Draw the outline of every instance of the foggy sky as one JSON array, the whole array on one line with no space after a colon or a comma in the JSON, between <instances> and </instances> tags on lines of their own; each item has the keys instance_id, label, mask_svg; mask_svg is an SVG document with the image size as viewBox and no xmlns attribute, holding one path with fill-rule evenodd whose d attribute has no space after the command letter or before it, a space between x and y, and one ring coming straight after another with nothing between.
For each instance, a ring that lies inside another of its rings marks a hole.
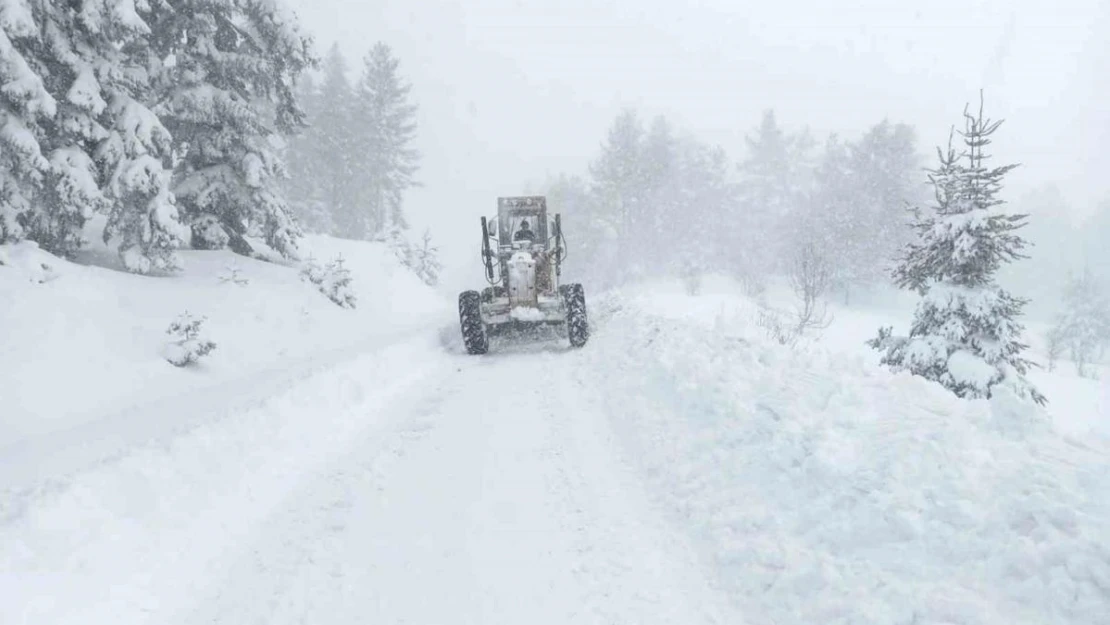
<instances>
[{"instance_id":1,"label":"foggy sky","mask_svg":"<svg viewBox=\"0 0 1110 625\"><path fill-rule=\"evenodd\" d=\"M1110 1L1103 0L842 0L694 1L686 0L287 0L321 51L337 40L355 68L375 40L393 46L420 108L418 146L424 157L419 178L425 186L408 194L407 209L417 226L431 225L450 268L463 262L462 272L449 272L444 280L452 286L479 278L476 217L495 211L495 197L536 191L550 174L583 172L619 109L634 105L646 116L663 113L704 140L724 146L735 160L743 155L743 136L758 124L762 109L774 108L782 125L796 129L807 124L820 140L830 131L852 136L885 117L916 125L923 152L946 139L949 125L959 122L963 106L985 88L988 116L1007 119L993 148L1000 160L1024 164L1011 175L1007 199L1016 199L1023 190L1048 182L1058 183L1080 212L1110 192Z\"/></svg>"}]
</instances>

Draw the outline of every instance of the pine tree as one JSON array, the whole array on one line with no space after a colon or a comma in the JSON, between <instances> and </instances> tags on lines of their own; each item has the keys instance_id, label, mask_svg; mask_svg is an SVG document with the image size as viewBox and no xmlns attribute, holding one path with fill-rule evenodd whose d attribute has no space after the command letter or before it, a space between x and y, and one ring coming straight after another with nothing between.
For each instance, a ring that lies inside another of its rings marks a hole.
<instances>
[{"instance_id":1,"label":"pine tree","mask_svg":"<svg viewBox=\"0 0 1110 625\"><path fill-rule=\"evenodd\" d=\"M1096 355L1101 354L1110 340L1110 302L1089 270L1085 268L1082 273L1069 279L1064 290L1063 309L1058 316L1051 334L1070 355L1080 376L1090 375L1087 367L1094 359Z\"/></svg>"},{"instance_id":2,"label":"pine tree","mask_svg":"<svg viewBox=\"0 0 1110 625\"><path fill-rule=\"evenodd\" d=\"M322 161L325 156L319 136L318 125L323 118L321 114L322 104L317 84L307 73L301 79L297 89L298 101L302 103L306 114L307 128L289 140L284 158L289 174L285 181L284 188L291 209L302 228L309 232L331 234L334 227L326 195L327 181Z\"/></svg>"},{"instance_id":3,"label":"pine tree","mask_svg":"<svg viewBox=\"0 0 1110 625\"><path fill-rule=\"evenodd\" d=\"M676 183L680 176L679 147L672 125L665 117L659 116L654 119L645 137L642 151L640 155L641 163L642 189L644 200L642 207L633 217L633 241L636 251L632 253L638 262L658 264L662 259L657 254L651 255L648 250L660 250L671 239L665 235L666 222L681 211L680 207L682 191Z\"/></svg>"},{"instance_id":4,"label":"pine tree","mask_svg":"<svg viewBox=\"0 0 1110 625\"><path fill-rule=\"evenodd\" d=\"M357 238L391 238L397 230L404 231L409 227L403 211L404 192L418 185L415 178L421 154L413 147L416 131L416 107L410 100L411 86L399 75L399 60L394 57L390 48L383 43L377 43L365 58L363 70L356 89L355 126L358 152L362 157L358 173L360 183L355 204L340 217L341 229L349 236Z\"/></svg>"},{"instance_id":5,"label":"pine tree","mask_svg":"<svg viewBox=\"0 0 1110 625\"><path fill-rule=\"evenodd\" d=\"M573 244L573 254L565 249L566 271L584 281L602 285L609 278L608 265L604 256L607 249L605 228L594 226L594 220L598 218L599 211L587 180L579 176L561 175L545 185L544 193L547 197L549 214L560 214L565 238Z\"/></svg>"},{"instance_id":6,"label":"pine tree","mask_svg":"<svg viewBox=\"0 0 1110 625\"><path fill-rule=\"evenodd\" d=\"M23 225L34 209L34 199L50 169L41 144L43 137L42 124L55 116L57 104L24 54L42 45L40 32L33 18L31 7L26 0L0 0L0 85L4 85L0 92L0 244L18 240L24 235Z\"/></svg>"},{"instance_id":7,"label":"pine tree","mask_svg":"<svg viewBox=\"0 0 1110 625\"><path fill-rule=\"evenodd\" d=\"M714 268L724 268L734 245L729 239L730 232L728 218L736 208L736 187L728 179L730 164L723 149L718 146L712 146L687 138L679 142L677 172L671 185L676 196L659 228L659 249L669 251L672 274L677 270L686 274L704 272Z\"/></svg>"},{"instance_id":8,"label":"pine tree","mask_svg":"<svg viewBox=\"0 0 1110 625\"><path fill-rule=\"evenodd\" d=\"M287 258L297 258L301 232L286 203L280 183L286 172L279 147L284 139L303 128L305 118L294 93L299 74L313 64L309 40L300 34L294 19L269 0L165 0L154 5L156 17L152 22L154 59L174 59L173 64L158 64L157 112L173 136L177 159L173 189L192 231L192 246L203 249L229 246L241 255L255 252L246 238L261 237L268 246Z\"/></svg>"},{"instance_id":9,"label":"pine tree","mask_svg":"<svg viewBox=\"0 0 1110 625\"><path fill-rule=\"evenodd\" d=\"M896 284L901 288L913 290L922 295L908 337L894 337L890 328L883 328L869 344L883 353L882 364L939 382L962 398L991 397L994 386L1005 383L1019 395L1043 404L1045 399L1024 377L1031 363L1020 354L1028 347L1019 340L1023 328L1017 321L1025 302L996 285L994 275L1002 265L1021 258L1025 242L1015 231L1024 226L1025 215L1008 215L995 209L1004 202L998 198L1004 176L1017 165L989 168L984 164L989 157L984 151L1001 122L983 118L982 104L976 116L964 111L965 129L960 133L965 149L957 154L950 138L947 151L938 150L939 164L928 176L935 192L935 203L927 215L918 210L915 225L918 240L909 243L899 266L893 271Z\"/></svg>"},{"instance_id":10,"label":"pine tree","mask_svg":"<svg viewBox=\"0 0 1110 625\"><path fill-rule=\"evenodd\" d=\"M794 224L805 209L806 200L811 191L814 165L812 151L816 144L807 130L791 135L780 127L773 110L767 110L764 114L760 125L752 136L745 137L749 153L739 166L740 203L733 223L738 249L746 255L738 260L742 273L763 274L772 271L789 269L785 259L790 257L793 246Z\"/></svg>"},{"instance_id":11,"label":"pine tree","mask_svg":"<svg viewBox=\"0 0 1110 625\"><path fill-rule=\"evenodd\" d=\"M33 208L21 221L28 236L53 253L70 256L84 243L82 231L86 221L97 211L110 213L104 240L117 239L125 267L138 272L173 269L179 265L175 250L181 243L177 213L167 187L168 133L143 102L149 99L150 81L147 48L149 5L128 0L95 0L68 4L42 0L11 3L4 7L5 20L22 14L24 36L16 41L27 64L56 103L55 115L41 121L39 144L48 163ZM38 36L27 36L26 15L31 15Z\"/></svg>"},{"instance_id":12,"label":"pine tree","mask_svg":"<svg viewBox=\"0 0 1110 625\"><path fill-rule=\"evenodd\" d=\"M851 144L843 141L835 134L827 139L822 157L815 171L815 185L812 193L804 204L805 208L797 224L796 249L820 250L821 254L834 260L831 281L844 292L846 300L854 285L864 281L864 276L878 263L867 254L865 246L871 239L868 232L869 223L863 217L861 207L862 202L851 158Z\"/></svg>"},{"instance_id":13,"label":"pine tree","mask_svg":"<svg viewBox=\"0 0 1110 625\"><path fill-rule=\"evenodd\" d=\"M849 233L856 284L867 284L876 282L890 270L886 262L911 241L913 232L907 219L906 206L915 204L924 199L914 178L918 175L920 160L917 151L913 127L884 120L871 128L860 138L849 145L849 168L856 198L854 223L857 227Z\"/></svg>"},{"instance_id":14,"label":"pine tree","mask_svg":"<svg viewBox=\"0 0 1110 625\"><path fill-rule=\"evenodd\" d=\"M910 241L912 233L905 208L921 198L911 178L915 174L918 160L912 127L901 124L892 124L884 120L870 129L858 140L845 142L834 136L827 141L820 164L816 168L814 186L801 222L803 226L813 229L835 263L834 281L847 301L853 288L874 284L889 271L888 260Z\"/></svg>"},{"instance_id":15,"label":"pine tree","mask_svg":"<svg viewBox=\"0 0 1110 625\"><path fill-rule=\"evenodd\" d=\"M438 283L442 265L438 258L439 248L432 244L430 231L426 229L423 234L419 246L413 249L412 256L413 270L427 285L434 286Z\"/></svg>"},{"instance_id":16,"label":"pine tree","mask_svg":"<svg viewBox=\"0 0 1110 625\"><path fill-rule=\"evenodd\" d=\"M348 75L350 67L338 44L333 44L323 60L321 83L315 98L307 141L311 143L309 153L314 166L313 177L318 183L323 205L321 209L326 212L330 226L329 233L341 236L350 236L346 229L350 222L345 218L357 209L360 188L368 155L361 150L366 142L360 140L359 122L356 111L357 99Z\"/></svg>"},{"instance_id":17,"label":"pine tree","mask_svg":"<svg viewBox=\"0 0 1110 625\"><path fill-rule=\"evenodd\" d=\"M620 113L608 131L607 137L601 148L601 153L589 168L592 180L592 192L603 212L597 216L600 223L594 225L611 233L616 245L616 255L623 256L627 255L637 219L643 209L645 196L644 181L644 129L636 112L629 108Z\"/></svg>"}]
</instances>

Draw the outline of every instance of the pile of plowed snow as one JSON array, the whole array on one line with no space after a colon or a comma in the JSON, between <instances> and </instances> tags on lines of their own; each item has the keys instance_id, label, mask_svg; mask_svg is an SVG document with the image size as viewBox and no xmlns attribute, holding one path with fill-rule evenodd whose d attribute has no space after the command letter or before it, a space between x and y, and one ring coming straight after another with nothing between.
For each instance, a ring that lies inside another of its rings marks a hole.
<instances>
[{"instance_id":1,"label":"pile of plowed snow","mask_svg":"<svg viewBox=\"0 0 1110 625\"><path fill-rule=\"evenodd\" d=\"M991 400L964 401L919 378L887 372L864 355L833 352L811 342L792 349L775 343L758 325L757 307L731 289L708 286L704 295L688 296L676 285L622 293L593 302L596 330L587 351L592 362L582 373L604 389L612 404L607 411L631 461L656 488L676 526L691 530L705 560L718 571L750 622L788 624L1105 623L1110 611L1110 444L1094 436L1084 442L1060 433L1045 412L1003 393Z\"/></svg>"},{"instance_id":2,"label":"pile of plowed snow","mask_svg":"<svg viewBox=\"0 0 1110 625\"><path fill-rule=\"evenodd\" d=\"M0 247L0 421L0 450L23 448L25 442L148 405L136 418L147 422L177 419L166 411L179 412L211 389L221 386L221 396L230 396L256 378L273 379L274 372L288 372L309 367L325 353L341 351L356 353L367 344L422 327L453 308L397 261L385 245L308 236L304 246L322 265L341 255L351 273L358 306L354 310L339 307L300 277L298 267L249 259L226 251L183 251L185 267L181 273L166 277L139 276L114 269L114 254L96 244L74 264L45 253L30 242ZM183 312L206 319L204 332L218 347L193 367L177 368L163 358L169 325Z\"/></svg>"}]
</instances>

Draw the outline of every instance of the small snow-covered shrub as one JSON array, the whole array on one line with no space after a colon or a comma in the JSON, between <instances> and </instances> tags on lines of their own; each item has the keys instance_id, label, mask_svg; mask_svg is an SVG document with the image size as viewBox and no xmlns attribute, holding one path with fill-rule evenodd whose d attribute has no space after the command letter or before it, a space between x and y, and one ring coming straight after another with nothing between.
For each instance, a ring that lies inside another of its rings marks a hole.
<instances>
[{"instance_id":1,"label":"small snow-covered shrub","mask_svg":"<svg viewBox=\"0 0 1110 625\"><path fill-rule=\"evenodd\" d=\"M17 244L0 246L0 266L9 266L27 277L29 281L39 284L43 284L54 280L60 276L55 267L51 264L53 257L41 251L39 245L32 241L23 241Z\"/></svg>"},{"instance_id":2,"label":"small snow-covered shrub","mask_svg":"<svg viewBox=\"0 0 1110 625\"><path fill-rule=\"evenodd\" d=\"M219 279L221 283L233 283L240 286L247 286L249 283L249 279L240 275L240 271L239 268L230 266L225 268L225 273L220 276Z\"/></svg>"},{"instance_id":3,"label":"small snow-covered shrub","mask_svg":"<svg viewBox=\"0 0 1110 625\"><path fill-rule=\"evenodd\" d=\"M766 336L783 346L792 347L796 345L801 335L799 327L785 320L779 312L765 308L761 308L758 313L756 324L765 332Z\"/></svg>"},{"instance_id":4,"label":"small snow-covered shrub","mask_svg":"<svg viewBox=\"0 0 1110 625\"><path fill-rule=\"evenodd\" d=\"M424 283L430 286L437 286L443 266L438 257L439 251L438 246L432 245L430 231L425 230L419 246L411 248L409 256L411 262L410 267Z\"/></svg>"},{"instance_id":5,"label":"small snow-covered shrub","mask_svg":"<svg viewBox=\"0 0 1110 625\"><path fill-rule=\"evenodd\" d=\"M171 324L166 333L174 337L166 346L164 350L164 356L167 361L179 367L183 367L194 363L214 350L216 346L214 342L202 336L202 325L206 318L194 318L188 312L184 312Z\"/></svg>"},{"instance_id":6,"label":"small snow-covered shrub","mask_svg":"<svg viewBox=\"0 0 1110 625\"><path fill-rule=\"evenodd\" d=\"M343 259L340 255L333 261L322 267L312 258L306 260L301 271L301 277L315 285L318 290L339 306L345 308L355 308L357 301L351 287L352 279L349 271L344 265Z\"/></svg>"}]
</instances>

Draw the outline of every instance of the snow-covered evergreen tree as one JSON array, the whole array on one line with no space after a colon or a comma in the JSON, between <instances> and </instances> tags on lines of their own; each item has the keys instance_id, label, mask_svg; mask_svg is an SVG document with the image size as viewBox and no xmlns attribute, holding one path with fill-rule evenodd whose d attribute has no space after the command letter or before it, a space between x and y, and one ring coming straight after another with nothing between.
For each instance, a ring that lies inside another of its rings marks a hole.
<instances>
[{"instance_id":1,"label":"snow-covered evergreen tree","mask_svg":"<svg viewBox=\"0 0 1110 625\"><path fill-rule=\"evenodd\" d=\"M812 188L814 163L812 151L816 144L807 130L791 135L780 126L772 109L764 112L759 128L746 138L748 153L739 166L739 181L740 201L733 221L736 259L734 263L742 274L763 274L774 271L785 272L789 266L788 260L794 248L794 225L805 207Z\"/></svg>"},{"instance_id":2,"label":"snow-covered evergreen tree","mask_svg":"<svg viewBox=\"0 0 1110 625\"><path fill-rule=\"evenodd\" d=\"M997 285L993 276L1002 265L1021 258L1025 242L1015 231L1024 225L1025 216L1005 214L996 209L1004 202L998 198L1004 176L1017 165L987 168L985 150L1001 123L984 118L981 105L977 116L964 111L965 127L960 134L965 148L957 154L950 138L947 151L938 150L939 164L928 176L935 190L935 203L925 212L918 212L916 224L917 240L910 243L893 275L898 286L922 294L908 337L894 337L890 328L883 328L869 344L883 353L882 362L895 370L905 370L937 382L964 398L990 397L995 386L1004 383L1019 395L1043 404L1045 398L1024 378L1031 363L1021 355L1027 346L1020 341L1023 328L1017 320L1025 303Z\"/></svg>"},{"instance_id":3,"label":"snow-covered evergreen tree","mask_svg":"<svg viewBox=\"0 0 1110 625\"><path fill-rule=\"evenodd\" d=\"M722 147L704 144L689 137L679 141L676 173L668 184L666 195L675 198L665 203L658 229L656 250L663 250L672 273L699 273L727 267L734 245L730 238L731 232L729 220L736 210L737 198L736 187L729 179L730 163Z\"/></svg>"},{"instance_id":4,"label":"snow-covered evergreen tree","mask_svg":"<svg viewBox=\"0 0 1110 625\"><path fill-rule=\"evenodd\" d=\"M860 242L868 240L865 236L869 224L862 219L861 198L852 167L850 153L851 145L835 134L827 139L822 156L814 172L815 180L813 191L804 203L797 219L792 248L796 252L812 251L832 261L830 279L833 287L840 289L846 299L850 298L850 292L877 263Z\"/></svg>"},{"instance_id":5,"label":"snow-covered evergreen tree","mask_svg":"<svg viewBox=\"0 0 1110 625\"><path fill-rule=\"evenodd\" d=\"M423 234L419 245L412 249L412 268L419 277L427 284L431 286L438 284L440 272L442 271L442 265L438 258L439 250L431 241L431 232L426 229Z\"/></svg>"},{"instance_id":6,"label":"snow-covered evergreen tree","mask_svg":"<svg viewBox=\"0 0 1110 625\"><path fill-rule=\"evenodd\" d=\"M596 215L593 226L611 234L618 255L624 255L628 250L636 221L644 205L644 162L642 158L645 131L637 113L629 109L621 112L609 129L606 140L602 145L600 154L590 166L593 193L602 212Z\"/></svg>"},{"instance_id":7,"label":"snow-covered evergreen tree","mask_svg":"<svg viewBox=\"0 0 1110 625\"><path fill-rule=\"evenodd\" d=\"M284 138L302 129L304 116L296 98L296 84L301 72L313 64L309 40L300 34L295 20L272 0L164 0L151 4L155 17L152 21L153 64L158 70L157 112L173 136L177 159L173 189L182 211L192 229L192 244L200 249L227 245L243 255L254 252L246 238L261 237L269 247L288 258L297 258L301 232L285 201L280 180L286 173L280 148Z\"/></svg>"},{"instance_id":8,"label":"snow-covered evergreen tree","mask_svg":"<svg viewBox=\"0 0 1110 625\"><path fill-rule=\"evenodd\" d=\"M0 244L20 239L24 233L23 224L35 207L34 200L50 168L42 147L43 131L42 124L56 114L56 102L24 54L42 46L41 32L36 23L28 0L0 0L0 117Z\"/></svg>"},{"instance_id":9,"label":"snow-covered evergreen tree","mask_svg":"<svg viewBox=\"0 0 1110 625\"><path fill-rule=\"evenodd\" d=\"M830 137L815 171L814 186L797 221L796 238L802 239L801 247L816 243L825 249L833 264L835 285L848 301L854 289L874 284L891 270L887 263L910 239L912 232L905 207L918 203L922 195L911 178L915 175L918 161L912 127L883 121L870 129L858 140L845 142L836 136Z\"/></svg>"},{"instance_id":10,"label":"snow-covered evergreen tree","mask_svg":"<svg viewBox=\"0 0 1110 625\"><path fill-rule=\"evenodd\" d=\"M317 85L310 74L304 74L298 84L298 101L302 103L306 114L307 128L289 140L284 158L288 174L284 182L284 188L291 209L301 226L308 232L331 233L333 226L325 191L327 183L321 163L322 152L317 135L322 105Z\"/></svg>"},{"instance_id":11,"label":"snow-covered evergreen tree","mask_svg":"<svg viewBox=\"0 0 1110 625\"><path fill-rule=\"evenodd\" d=\"M27 235L51 252L69 256L83 244L82 231L86 221L98 210L110 214L105 239L116 239L126 268L140 272L177 267L176 249L180 244L180 227L168 184L166 168L170 144L164 127L144 104L150 92L148 41L150 5L132 0L90 0L78 3L60 3L49 0L16 0L4 6L4 24L16 37L5 54L18 53L26 64L9 64L9 71L30 70L55 102L53 115L39 120L38 144L47 163L31 210L20 220ZM40 84L33 79L4 87L14 96L30 93ZM37 104L30 112L45 112ZM35 135L31 130L23 138Z\"/></svg>"},{"instance_id":12,"label":"snow-covered evergreen tree","mask_svg":"<svg viewBox=\"0 0 1110 625\"><path fill-rule=\"evenodd\" d=\"M864 285L878 282L889 270L888 260L913 239L906 208L927 200L917 180L921 159L917 151L915 134L912 127L883 120L872 127L848 146L849 169L856 199L851 223L854 227L845 232L848 256L855 284Z\"/></svg>"},{"instance_id":13,"label":"snow-covered evergreen tree","mask_svg":"<svg viewBox=\"0 0 1110 625\"><path fill-rule=\"evenodd\" d=\"M639 272L655 273L663 269L669 260L661 254L653 253L675 242L668 232L668 221L681 213L684 190L677 180L681 177L679 146L672 124L665 117L659 116L653 120L644 138L639 158L640 162L641 190L643 201L638 211L631 215L630 245L627 260L640 266Z\"/></svg>"},{"instance_id":14,"label":"snow-covered evergreen tree","mask_svg":"<svg viewBox=\"0 0 1110 625\"><path fill-rule=\"evenodd\" d=\"M395 230L408 230L408 224L403 211L404 192L417 185L415 175L418 170L420 154L413 146L416 133L416 107L411 100L411 86L399 74L399 61L385 43L377 43L365 57L363 71L356 87L356 102L353 131L360 160L355 178L359 183L354 203L336 217L340 231L350 237L388 239Z\"/></svg>"},{"instance_id":15,"label":"snow-covered evergreen tree","mask_svg":"<svg viewBox=\"0 0 1110 625\"><path fill-rule=\"evenodd\" d=\"M1085 270L1081 273L1069 279L1064 291L1063 308L1050 335L1070 355L1079 375L1084 376L1089 375L1088 366L1096 357L1102 353L1110 342L1110 301L1089 270Z\"/></svg>"},{"instance_id":16,"label":"snow-covered evergreen tree","mask_svg":"<svg viewBox=\"0 0 1110 625\"><path fill-rule=\"evenodd\" d=\"M348 75L348 63L337 44L333 44L323 59L319 83L305 102L309 128L291 142L291 176L294 190L290 198L308 225L321 232L348 237L353 236L345 230L349 220L345 218L357 208L359 192L368 155L361 150L366 141L360 141L361 121L356 118L355 108L357 103Z\"/></svg>"},{"instance_id":17,"label":"snow-covered evergreen tree","mask_svg":"<svg viewBox=\"0 0 1110 625\"><path fill-rule=\"evenodd\" d=\"M612 277L607 270L611 265L611 260L605 256L612 248L606 245L608 238L604 228L595 226L593 222L601 212L597 207L595 197L590 191L590 184L584 177L562 175L546 184L544 193L547 198L549 215L560 214L565 237L573 248L573 252L566 256L566 271L582 280L601 285Z\"/></svg>"}]
</instances>

